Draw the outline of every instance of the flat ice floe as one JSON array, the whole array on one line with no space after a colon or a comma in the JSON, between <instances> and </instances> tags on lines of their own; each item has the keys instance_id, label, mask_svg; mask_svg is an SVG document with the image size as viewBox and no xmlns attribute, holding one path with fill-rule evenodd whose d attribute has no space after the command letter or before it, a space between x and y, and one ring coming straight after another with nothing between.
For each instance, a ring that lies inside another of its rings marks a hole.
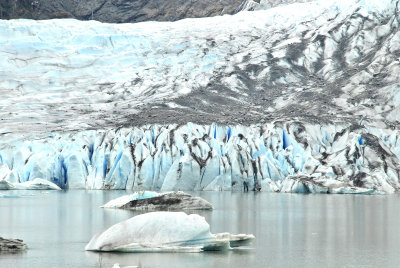
<instances>
[{"instance_id":1,"label":"flat ice floe","mask_svg":"<svg viewBox=\"0 0 400 268\"><path fill-rule=\"evenodd\" d=\"M195 197L191 195L181 191L172 192L160 193L149 191L143 191L139 192L136 192L132 194L119 197L119 198L112 200L101 207L106 208L117 208L133 210L211 210L212 206L209 202L199 197Z\"/></svg>"},{"instance_id":2,"label":"flat ice floe","mask_svg":"<svg viewBox=\"0 0 400 268\"><path fill-rule=\"evenodd\" d=\"M226 250L231 248L249 244L255 237L247 234L233 235L228 233L216 234L211 234L209 224L205 221L204 217L194 214L188 215L183 212L152 212L133 217L125 221L116 224L104 231L94 236L85 248L85 250L94 251L142 252L198 252L212 250Z\"/></svg>"}]
</instances>

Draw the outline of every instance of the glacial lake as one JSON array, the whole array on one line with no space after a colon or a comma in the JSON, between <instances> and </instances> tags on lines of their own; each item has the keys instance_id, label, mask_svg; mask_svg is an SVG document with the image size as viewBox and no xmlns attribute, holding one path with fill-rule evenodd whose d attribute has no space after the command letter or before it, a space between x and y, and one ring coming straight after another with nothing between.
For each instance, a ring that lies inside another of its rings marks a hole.
<instances>
[{"instance_id":1,"label":"glacial lake","mask_svg":"<svg viewBox=\"0 0 400 268\"><path fill-rule=\"evenodd\" d=\"M0 254L0 267L112 267L116 262L123 266L158 267L340 267L400 267L400 195L380 195L376 196L354 195L302 195L298 194L221 192L193 192L214 204L214 210L193 212L203 215L210 224L212 233L224 232L237 233L252 233L257 237L251 248L222 252L184 253L97 253L84 251L84 247L93 235L118 222L139 214L131 211L98 208L99 206L116 197L130 193L126 191L94 191L73 190L69 191L0 191L0 195L8 195L0 198L0 236L7 238L21 238L28 244L29 249L25 252L14 254Z\"/></svg>"}]
</instances>

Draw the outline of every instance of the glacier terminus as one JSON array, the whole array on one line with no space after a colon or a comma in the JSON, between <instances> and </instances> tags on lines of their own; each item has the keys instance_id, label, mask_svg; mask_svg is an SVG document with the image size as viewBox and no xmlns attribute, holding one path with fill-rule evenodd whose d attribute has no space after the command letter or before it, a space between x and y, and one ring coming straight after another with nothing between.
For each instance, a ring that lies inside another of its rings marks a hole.
<instances>
[{"instance_id":1,"label":"glacier terminus","mask_svg":"<svg viewBox=\"0 0 400 268\"><path fill-rule=\"evenodd\" d=\"M173 125L163 126L155 125L106 131L102 130L85 131L73 134L56 134L43 139L18 142L3 149L0 153L2 178L12 183L26 182L39 177L56 184L65 189L120 189L168 191L173 190L241 190L245 181L252 189L264 191L311 193L318 192L327 193L380 192L393 193L399 189L400 145L399 130L372 128L358 125L319 125L297 123L276 123L256 126L221 126L214 124L207 126L189 123L181 126Z\"/></svg>"},{"instance_id":2,"label":"glacier terminus","mask_svg":"<svg viewBox=\"0 0 400 268\"><path fill-rule=\"evenodd\" d=\"M181 20L174 22L145 22L133 24L114 24L66 19L37 21L21 19L0 21L0 121L0 178L12 184L19 184L38 179L46 180L63 189L117 189L170 191L203 190L220 191L241 190L244 184L257 191L308 193L393 193L399 190L400 154L400 60L399 1L352 0L348 1L316 1L266 8L265 1L247 3L244 11L231 15Z\"/></svg>"}]
</instances>

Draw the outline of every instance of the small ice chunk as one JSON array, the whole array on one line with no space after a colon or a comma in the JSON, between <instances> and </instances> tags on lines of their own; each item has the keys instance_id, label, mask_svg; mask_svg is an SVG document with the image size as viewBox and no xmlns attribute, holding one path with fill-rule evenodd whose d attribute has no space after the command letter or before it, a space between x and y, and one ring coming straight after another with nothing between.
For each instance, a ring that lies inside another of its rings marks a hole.
<instances>
[{"instance_id":1,"label":"small ice chunk","mask_svg":"<svg viewBox=\"0 0 400 268\"><path fill-rule=\"evenodd\" d=\"M375 194L383 194L372 189L370 189L358 187L340 187L338 188L334 188L329 192L336 194Z\"/></svg>"},{"instance_id":2,"label":"small ice chunk","mask_svg":"<svg viewBox=\"0 0 400 268\"><path fill-rule=\"evenodd\" d=\"M0 237L0 253L3 252L12 252L25 250L27 247L25 243L23 243L23 240L17 239L7 239Z\"/></svg>"},{"instance_id":3,"label":"small ice chunk","mask_svg":"<svg viewBox=\"0 0 400 268\"><path fill-rule=\"evenodd\" d=\"M240 247L250 245L251 243L255 238L255 236L251 234L238 234L222 233L218 233L220 234L216 234L213 236L219 239L225 239L229 240L230 244L230 247Z\"/></svg>"},{"instance_id":4,"label":"small ice chunk","mask_svg":"<svg viewBox=\"0 0 400 268\"><path fill-rule=\"evenodd\" d=\"M52 182L39 178L34 179L34 180L21 183L14 183L13 186L18 190L61 190L61 188Z\"/></svg>"},{"instance_id":5,"label":"small ice chunk","mask_svg":"<svg viewBox=\"0 0 400 268\"><path fill-rule=\"evenodd\" d=\"M15 189L15 186L13 184L8 181L4 180L0 180L0 190L11 190Z\"/></svg>"}]
</instances>

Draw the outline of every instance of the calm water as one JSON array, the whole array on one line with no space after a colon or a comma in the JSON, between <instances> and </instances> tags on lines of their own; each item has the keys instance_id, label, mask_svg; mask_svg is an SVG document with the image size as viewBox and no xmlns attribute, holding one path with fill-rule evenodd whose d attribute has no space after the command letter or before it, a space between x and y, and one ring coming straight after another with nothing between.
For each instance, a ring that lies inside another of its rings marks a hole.
<instances>
[{"instance_id":1,"label":"calm water","mask_svg":"<svg viewBox=\"0 0 400 268\"><path fill-rule=\"evenodd\" d=\"M121 265L140 265L144 267L315 267L400 267L400 195L372 196L340 195L306 195L262 193L198 192L193 194L199 195L211 202L215 208L212 212L200 212L210 224L212 232L251 233L257 236L252 249L225 252L193 253L130 253L118 254L85 252L84 247L94 234L118 222L138 214L132 211L99 209L99 206L114 198L128 193L124 191L84 191L50 192L29 191L25 192L0 192L0 194L26 194L19 198L0 198L0 236L11 238L22 238L30 247L26 252L17 254L0 254L0 267L111 267L115 262Z\"/></svg>"}]
</instances>

